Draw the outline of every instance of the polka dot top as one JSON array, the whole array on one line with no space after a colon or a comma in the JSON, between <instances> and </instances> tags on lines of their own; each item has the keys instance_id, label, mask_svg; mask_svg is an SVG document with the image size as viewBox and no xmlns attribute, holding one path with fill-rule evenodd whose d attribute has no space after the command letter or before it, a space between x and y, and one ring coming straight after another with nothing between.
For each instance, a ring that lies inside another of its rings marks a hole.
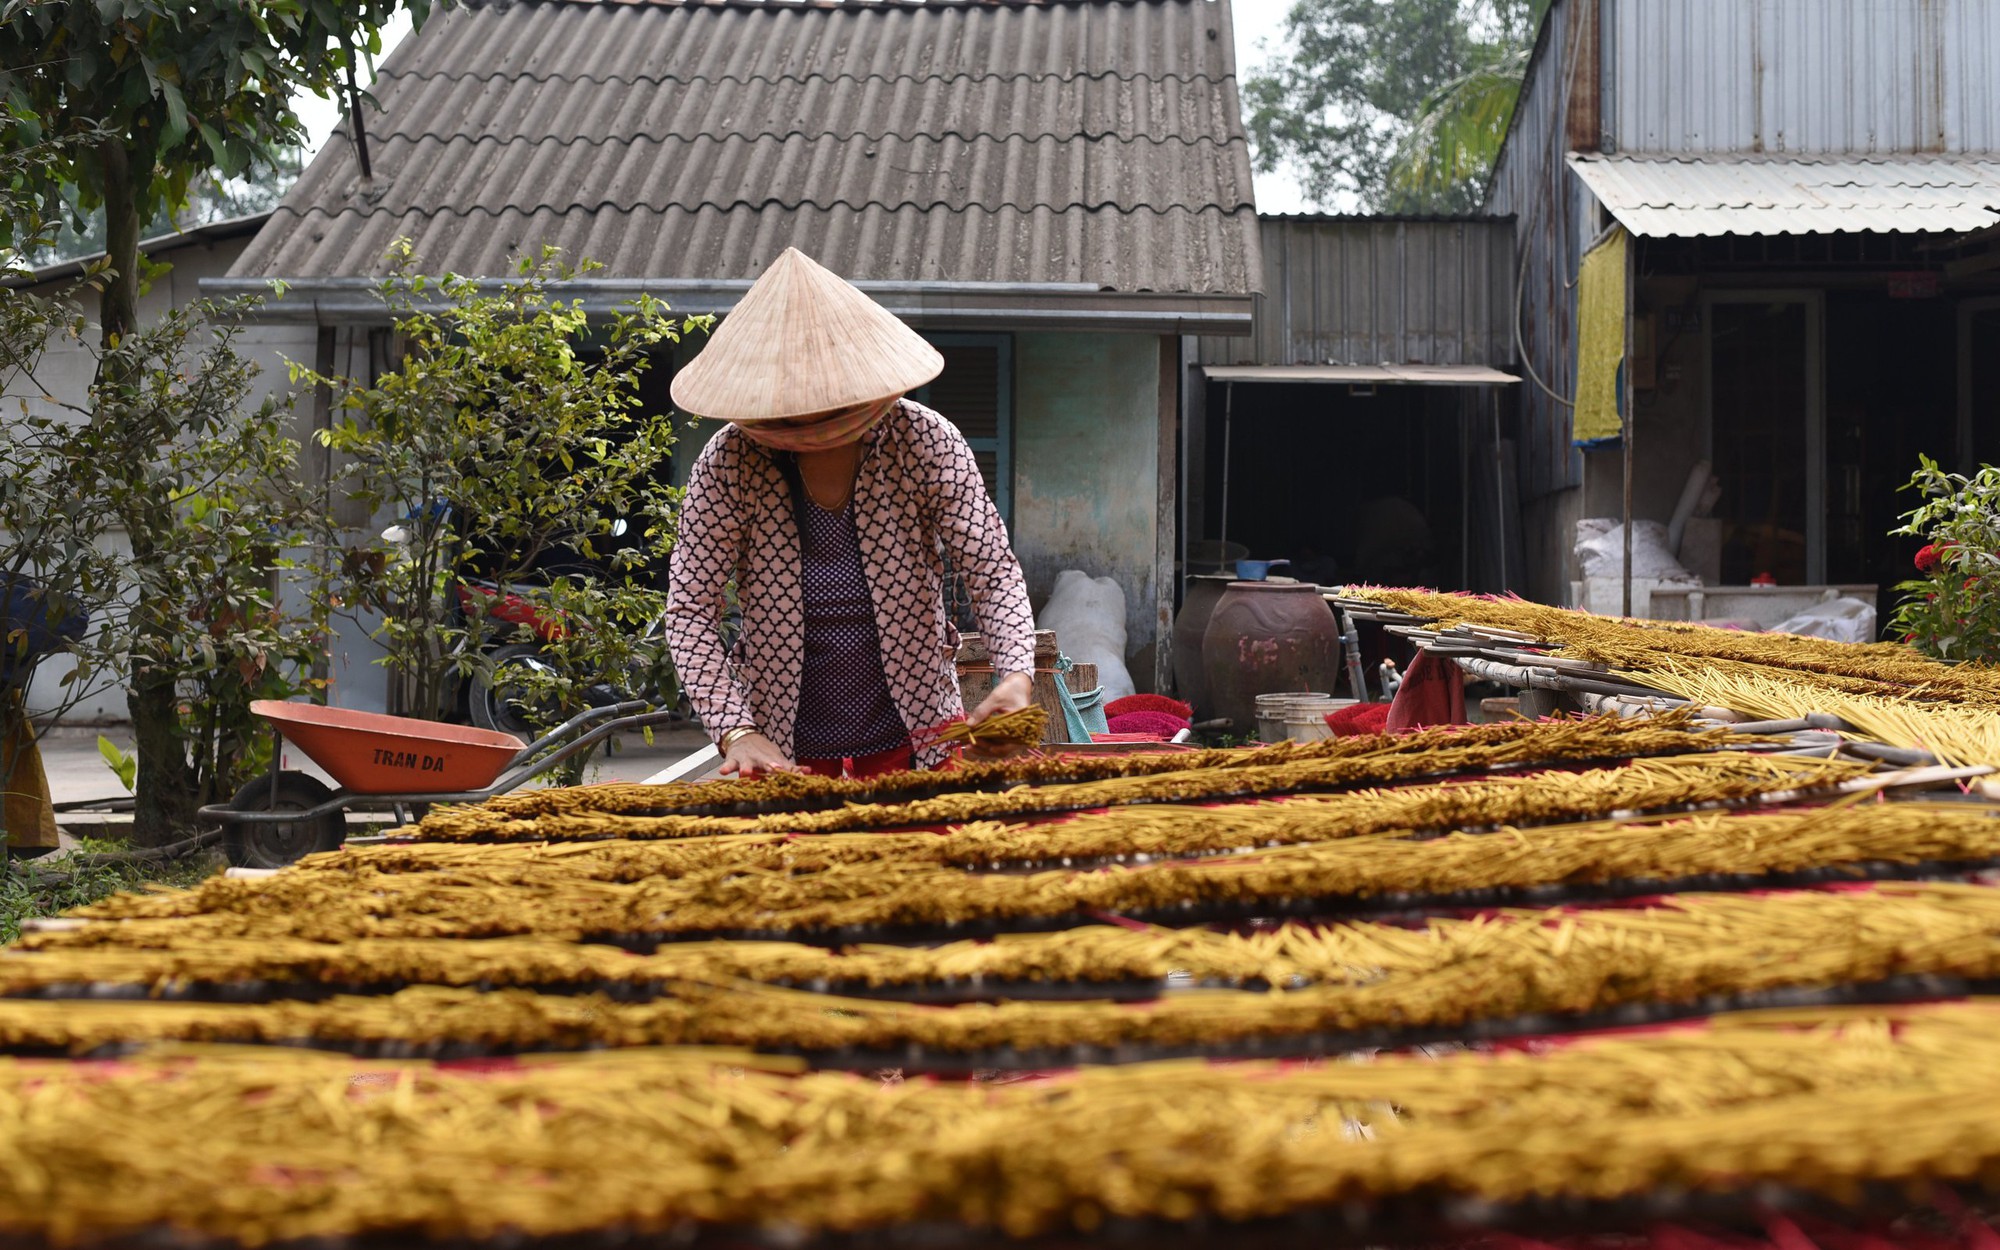
<instances>
[{"instance_id":1,"label":"polka dot top","mask_svg":"<svg viewBox=\"0 0 2000 1250\"><path fill-rule=\"evenodd\" d=\"M836 760L875 754L909 746L910 736L890 694L885 676L872 598L863 565L851 506L834 513L807 497L802 513L805 526L803 541L804 659L795 741L796 757L805 760Z\"/></svg>"}]
</instances>

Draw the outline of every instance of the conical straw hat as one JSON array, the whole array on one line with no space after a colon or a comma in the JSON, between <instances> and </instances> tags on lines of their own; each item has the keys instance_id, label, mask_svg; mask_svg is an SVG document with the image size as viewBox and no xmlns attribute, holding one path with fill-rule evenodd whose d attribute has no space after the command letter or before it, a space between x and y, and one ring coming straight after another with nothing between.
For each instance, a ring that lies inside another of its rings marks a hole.
<instances>
[{"instance_id":1,"label":"conical straw hat","mask_svg":"<svg viewBox=\"0 0 2000 1250\"><path fill-rule=\"evenodd\" d=\"M849 283L794 248L788 248L754 283L734 310L725 317L697 358L674 377L670 394L681 411L705 418L742 422L803 417L853 407L901 395L932 380L943 370L943 356L907 325Z\"/></svg>"}]
</instances>

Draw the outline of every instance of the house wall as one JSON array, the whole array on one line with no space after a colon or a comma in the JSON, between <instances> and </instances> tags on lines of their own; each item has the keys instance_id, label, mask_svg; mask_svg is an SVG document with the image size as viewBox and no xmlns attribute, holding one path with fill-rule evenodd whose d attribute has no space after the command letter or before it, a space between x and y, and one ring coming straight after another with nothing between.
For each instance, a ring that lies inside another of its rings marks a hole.
<instances>
[{"instance_id":1,"label":"house wall","mask_svg":"<svg viewBox=\"0 0 2000 1250\"><path fill-rule=\"evenodd\" d=\"M1038 612L1060 571L1071 568L1116 579L1125 595L1128 667L1141 690L1152 685L1157 629L1158 498L1160 489L1161 338L1146 335L1032 333L1015 336L1014 497L1012 538Z\"/></svg>"}]
</instances>

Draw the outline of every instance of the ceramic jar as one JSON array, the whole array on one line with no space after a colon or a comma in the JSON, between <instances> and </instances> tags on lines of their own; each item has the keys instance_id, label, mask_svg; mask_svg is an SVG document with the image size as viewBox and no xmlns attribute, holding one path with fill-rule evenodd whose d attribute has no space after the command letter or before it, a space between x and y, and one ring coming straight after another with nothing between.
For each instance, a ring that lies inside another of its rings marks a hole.
<instances>
[{"instance_id":1,"label":"ceramic jar","mask_svg":"<svg viewBox=\"0 0 2000 1250\"><path fill-rule=\"evenodd\" d=\"M1340 671L1340 637L1335 617L1316 586L1300 583L1230 582L1210 618L1202 646L1208 715L1230 718L1233 733L1245 735L1256 732L1256 695L1278 692L1332 690Z\"/></svg>"},{"instance_id":2,"label":"ceramic jar","mask_svg":"<svg viewBox=\"0 0 2000 1250\"><path fill-rule=\"evenodd\" d=\"M1229 576L1201 574L1189 577L1181 608L1172 628L1172 662L1177 697L1196 708L1195 720L1201 720L1210 715L1202 644L1214 609L1233 579Z\"/></svg>"}]
</instances>

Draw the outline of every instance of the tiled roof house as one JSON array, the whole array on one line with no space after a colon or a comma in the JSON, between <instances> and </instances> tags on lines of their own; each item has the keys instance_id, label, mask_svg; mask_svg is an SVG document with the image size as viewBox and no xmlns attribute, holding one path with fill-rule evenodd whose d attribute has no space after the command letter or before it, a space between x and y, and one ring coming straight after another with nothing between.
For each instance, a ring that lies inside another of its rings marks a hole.
<instances>
[{"instance_id":1,"label":"tiled roof house","mask_svg":"<svg viewBox=\"0 0 2000 1250\"><path fill-rule=\"evenodd\" d=\"M1126 591L1135 676L1148 683L1171 612L1184 346L1196 334L1246 333L1260 258L1246 137L1241 124L1227 0L737 2L516 0L443 9L386 60L363 118L364 140L344 124L214 292L289 284L268 310L274 323L314 326L320 358L344 366L381 311L369 290L394 239L411 239L421 269L499 278L543 244L602 264L582 293L604 306L648 290L680 310L723 312L785 246L796 246L867 289L939 342L949 363L931 398L963 425L986 461L1037 597L1062 567L1116 576Z\"/></svg>"}]
</instances>

